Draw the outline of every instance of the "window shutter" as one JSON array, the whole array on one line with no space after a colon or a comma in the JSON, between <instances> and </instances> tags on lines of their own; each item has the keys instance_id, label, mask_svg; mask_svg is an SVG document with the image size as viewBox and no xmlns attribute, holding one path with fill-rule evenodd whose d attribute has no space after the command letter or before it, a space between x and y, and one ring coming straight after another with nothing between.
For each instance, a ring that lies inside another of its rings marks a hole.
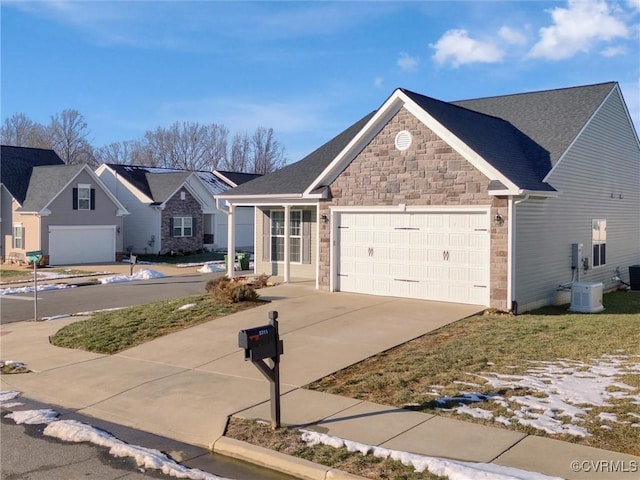
<instances>
[{"instance_id":1,"label":"window shutter","mask_svg":"<svg viewBox=\"0 0 640 480\"><path fill-rule=\"evenodd\" d=\"M22 227L21 228L22 244L22 248L25 249L26 249L26 239L25 234L26 230L24 226Z\"/></svg>"},{"instance_id":2,"label":"window shutter","mask_svg":"<svg viewBox=\"0 0 640 480\"><path fill-rule=\"evenodd\" d=\"M311 210L303 210L302 215L302 263L307 264L311 263Z\"/></svg>"},{"instance_id":3,"label":"window shutter","mask_svg":"<svg viewBox=\"0 0 640 480\"><path fill-rule=\"evenodd\" d=\"M192 235L190 236L195 237L196 235L196 225L197 225L196 221L196 217L192 217Z\"/></svg>"},{"instance_id":4,"label":"window shutter","mask_svg":"<svg viewBox=\"0 0 640 480\"><path fill-rule=\"evenodd\" d=\"M78 209L78 188L73 188L72 191L73 209L76 210Z\"/></svg>"},{"instance_id":5,"label":"window shutter","mask_svg":"<svg viewBox=\"0 0 640 480\"><path fill-rule=\"evenodd\" d=\"M174 220L175 219L171 218L169 220L170 235L168 236L173 237L174 237Z\"/></svg>"},{"instance_id":6,"label":"window shutter","mask_svg":"<svg viewBox=\"0 0 640 480\"><path fill-rule=\"evenodd\" d=\"M90 189L90 208L91 210L95 210L95 189L91 188L93 189Z\"/></svg>"},{"instance_id":7,"label":"window shutter","mask_svg":"<svg viewBox=\"0 0 640 480\"><path fill-rule=\"evenodd\" d=\"M264 211L263 220L263 253L262 257L263 261L271 261L271 223L270 216L268 211Z\"/></svg>"}]
</instances>

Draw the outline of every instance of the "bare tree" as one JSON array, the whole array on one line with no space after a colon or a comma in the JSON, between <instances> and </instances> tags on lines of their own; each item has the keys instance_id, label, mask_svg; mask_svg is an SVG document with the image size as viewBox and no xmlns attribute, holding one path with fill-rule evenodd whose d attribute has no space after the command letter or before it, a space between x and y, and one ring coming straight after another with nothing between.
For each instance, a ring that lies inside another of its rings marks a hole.
<instances>
[{"instance_id":1,"label":"bare tree","mask_svg":"<svg viewBox=\"0 0 640 480\"><path fill-rule=\"evenodd\" d=\"M230 154L227 161L223 165L225 170L237 172L247 172L250 165L251 145L251 141L246 133L236 133L233 138Z\"/></svg>"},{"instance_id":2,"label":"bare tree","mask_svg":"<svg viewBox=\"0 0 640 480\"><path fill-rule=\"evenodd\" d=\"M272 172L281 168L287 163L284 154L284 149L277 140L274 139L272 128L258 127L254 133L251 140L252 152L251 158L252 162L252 173L265 174Z\"/></svg>"},{"instance_id":3,"label":"bare tree","mask_svg":"<svg viewBox=\"0 0 640 480\"><path fill-rule=\"evenodd\" d=\"M138 149L141 148L140 142L134 141L123 141L121 142L115 142L104 146L94 151L95 158L98 163L129 164L134 163L134 158Z\"/></svg>"},{"instance_id":4,"label":"bare tree","mask_svg":"<svg viewBox=\"0 0 640 480\"><path fill-rule=\"evenodd\" d=\"M159 127L154 131L146 132L144 141L140 148L136 150L137 158L146 160L148 165L191 170L212 170L217 168L218 164L226 159L227 139L228 131L224 126L215 124L205 125L189 122L176 123L167 128Z\"/></svg>"},{"instance_id":5,"label":"bare tree","mask_svg":"<svg viewBox=\"0 0 640 480\"><path fill-rule=\"evenodd\" d=\"M23 113L18 113L6 119L0 130L1 141L3 145L8 145L37 148L51 148L51 142L44 126L31 120Z\"/></svg>"},{"instance_id":6,"label":"bare tree","mask_svg":"<svg viewBox=\"0 0 640 480\"><path fill-rule=\"evenodd\" d=\"M53 148L65 163L71 164L80 163L86 163L95 164L96 162L93 152L93 148L87 138L89 134L88 126L82 115L77 110L67 109L62 111L60 115L52 116L48 131Z\"/></svg>"}]
</instances>

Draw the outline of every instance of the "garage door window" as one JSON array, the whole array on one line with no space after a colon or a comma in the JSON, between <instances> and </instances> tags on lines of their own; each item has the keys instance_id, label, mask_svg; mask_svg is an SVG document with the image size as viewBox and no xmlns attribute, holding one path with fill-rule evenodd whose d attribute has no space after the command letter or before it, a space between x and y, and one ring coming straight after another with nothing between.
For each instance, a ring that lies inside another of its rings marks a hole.
<instances>
[{"instance_id":1,"label":"garage door window","mask_svg":"<svg viewBox=\"0 0 640 480\"><path fill-rule=\"evenodd\" d=\"M192 217L173 217L173 227L172 229L173 233L173 237L191 237L193 231L192 224L193 226Z\"/></svg>"}]
</instances>

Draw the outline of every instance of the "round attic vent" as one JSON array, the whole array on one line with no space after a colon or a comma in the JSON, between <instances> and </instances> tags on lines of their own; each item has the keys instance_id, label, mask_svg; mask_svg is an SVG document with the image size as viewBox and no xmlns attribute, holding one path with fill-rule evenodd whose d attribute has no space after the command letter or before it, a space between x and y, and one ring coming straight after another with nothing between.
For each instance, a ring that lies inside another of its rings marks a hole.
<instances>
[{"instance_id":1,"label":"round attic vent","mask_svg":"<svg viewBox=\"0 0 640 480\"><path fill-rule=\"evenodd\" d=\"M411 145L412 141L412 135L407 130L403 130L398 132L395 138L395 147L400 151L404 151L408 149Z\"/></svg>"}]
</instances>

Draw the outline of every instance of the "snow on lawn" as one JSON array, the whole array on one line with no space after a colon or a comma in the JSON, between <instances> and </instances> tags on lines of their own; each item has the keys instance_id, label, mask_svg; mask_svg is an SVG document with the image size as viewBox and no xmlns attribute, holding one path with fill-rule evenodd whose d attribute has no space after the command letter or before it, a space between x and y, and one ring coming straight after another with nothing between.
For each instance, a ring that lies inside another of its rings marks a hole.
<instances>
[{"instance_id":1,"label":"snow on lawn","mask_svg":"<svg viewBox=\"0 0 640 480\"><path fill-rule=\"evenodd\" d=\"M226 266L224 261L211 261L213 262L208 262L201 266L202 267L196 270L201 273L211 273L226 272ZM248 269L250 271L254 270L254 263L250 261ZM238 271L240 269L236 261L234 266L234 270Z\"/></svg>"},{"instance_id":2,"label":"snow on lawn","mask_svg":"<svg viewBox=\"0 0 640 480\"><path fill-rule=\"evenodd\" d=\"M59 415L56 411L49 409L15 411L5 416L20 424L47 424L42 434L70 442L89 442L109 449L109 453L116 457L132 457L140 468L159 470L164 474L174 477L197 480L225 480L224 478L198 469L189 468L176 462L159 450L128 444L120 440L107 432L74 420L58 420ZM19 396L19 392L13 391L0 392L0 406L9 408L8 402Z\"/></svg>"},{"instance_id":3,"label":"snow on lawn","mask_svg":"<svg viewBox=\"0 0 640 480\"><path fill-rule=\"evenodd\" d=\"M495 390L519 389L528 391L525 395L512 394L507 398L493 394L464 393L456 397L447 397L437 400L438 403L451 405L452 401L459 400L459 406L452 409L457 413L478 418L493 420L506 425L515 422L533 427L551 434L567 434L584 437L590 435L586 428L580 426L590 407L604 407L611 406L611 400L624 400L640 406L640 389L628 385L620 381L619 377L625 374L640 372L640 356L606 355L588 362L583 362L561 359L554 362L530 362L534 365L528 369L525 375L486 373L480 376ZM472 408L467 404L484 400L496 402L507 410L511 417L500 416L495 418L492 411L479 408ZM602 412L597 416L601 423L627 423L634 427L640 426L637 422L619 420L614 413Z\"/></svg>"},{"instance_id":4,"label":"snow on lawn","mask_svg":"<svg viewBox=\"0 0 640 480\"><path fill-rule=\"evenodd\" d=\"M104 277L99 279L99 283L106 284L124 282L132 281L137 280L145 280L158 278L162 278L166 277L166 275L154 270L150 269L142 269L132 275L119 275L108 277Z\"/></svg>"},{"instance_id":5,"label":"snow on lawn","mask_svg":"<svg viewBox=\"0 0 640 480\"><path fill-rule=\"evenodd\" d=\"M552 477L538 473L487 463L478 463L457 461L415 454L368 445L313 431L302 430L301 440L309 446L321 444L337 448L345 447L349 452L357 452L363 455L371 454L378 458L389 458L414 468L416 472L421 473L427 470L435 475L446 476L451 480L473 480L477 479L492 480L560 480L559 477Z\"/></svg>"}]
</instances>

